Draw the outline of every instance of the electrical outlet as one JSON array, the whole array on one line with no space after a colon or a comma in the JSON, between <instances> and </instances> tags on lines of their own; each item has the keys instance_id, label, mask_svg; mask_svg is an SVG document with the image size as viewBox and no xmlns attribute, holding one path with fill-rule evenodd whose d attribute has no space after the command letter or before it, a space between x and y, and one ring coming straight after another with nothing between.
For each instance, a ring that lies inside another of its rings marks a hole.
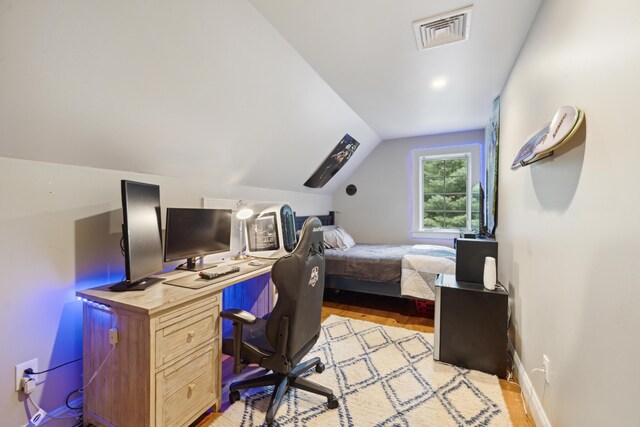
<instances>
[{"instance_id":1,"label":"electrical outlet","mask_svg":"<svg viewBox=\"0 0 640 427\"><path fill-rule=\"evenodd\" d=\"M20 392L21 385L21 381L25 370L31 368L34 372L38 372L38 358L25 362L24 362L15 366L15 390ZM35 378L37 383L37 377L38 376L34 375L34 380Z\"/></svg>"},{"instance_id":2,"label":"electrical outlet","mask_svg":"<svg viewBox=\"0 0 640 427\"><path fill-rule=\"evenodd\" d=\"M543 364L544 378L546 383L549 384L550 364L550 363L549 359L547 355L543 354Z\"/></svg>"}]
</instances>

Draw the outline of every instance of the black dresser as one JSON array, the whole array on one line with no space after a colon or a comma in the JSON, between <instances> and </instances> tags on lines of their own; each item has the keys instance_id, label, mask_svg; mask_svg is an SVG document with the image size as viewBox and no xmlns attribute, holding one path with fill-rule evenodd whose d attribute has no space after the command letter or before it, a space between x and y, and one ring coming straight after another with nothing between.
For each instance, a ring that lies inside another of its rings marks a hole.
<instances>
[{"instance_id":1,"label":"black dresser","mask_svg":"<svg viewBox=\"0 0 640 427\"><path fill-rule=\"evenodd\" d=\"M499 283L494 291L486 290L481 283L457 281L454 275L441 275L436 284L434 351L434 359L443 362L496 375L502 378L506 378L507 360L508 293Z\"/></svg>"}]
</instances>

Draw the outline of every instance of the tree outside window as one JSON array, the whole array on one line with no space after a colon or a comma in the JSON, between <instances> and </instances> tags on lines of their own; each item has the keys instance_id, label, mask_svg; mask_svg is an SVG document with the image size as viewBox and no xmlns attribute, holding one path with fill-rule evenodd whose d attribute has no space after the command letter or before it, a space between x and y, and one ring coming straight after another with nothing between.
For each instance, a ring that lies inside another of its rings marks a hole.
<instances>
[{"instance_id":1,"label":"tree outside window","mask_svg":"<svg viewBox=\"0 0 640 427\"><path fill-rule=\"evenodd\" d=\"M467 229L479 227L479 191L472 192L470 184L470 155L466 154L459 155L421 157L423 200L421 209L423 229Z\"/></svg>"}]
</instances>

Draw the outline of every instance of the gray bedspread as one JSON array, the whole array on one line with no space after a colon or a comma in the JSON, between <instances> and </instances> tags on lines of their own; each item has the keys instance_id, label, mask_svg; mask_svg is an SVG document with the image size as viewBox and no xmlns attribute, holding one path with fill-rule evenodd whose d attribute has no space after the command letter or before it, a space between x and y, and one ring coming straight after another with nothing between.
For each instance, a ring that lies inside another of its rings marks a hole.
<instances>
[{"instance_id":1,"label":"gray bedspread","mask_svg":"<svg viewBox=\"0 0 640 427\"><path fill-rule=\"evenodd\" d=\"M399 284L402 270L401 265L403 256L411 251L413 245L361 244L357 244L346 251L335 249L325 249L325 274L347 277L355 279Z\"/></svg>"}]
</instances>

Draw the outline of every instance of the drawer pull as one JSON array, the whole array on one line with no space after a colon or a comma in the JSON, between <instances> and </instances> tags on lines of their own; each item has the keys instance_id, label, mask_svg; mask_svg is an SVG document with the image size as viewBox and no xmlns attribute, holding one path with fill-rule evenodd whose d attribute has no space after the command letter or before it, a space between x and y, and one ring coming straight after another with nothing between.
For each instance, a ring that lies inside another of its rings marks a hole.
<instances>
[{"instance_id":1,"label":"drawer pull","mask_svg":"<svg viewBox=\"0 0 640 427\"><path fill-rule=\"evenodd\" d=\"M195 336L196 332L193 330L189 331L188 330L187 337L187 341L191 341Z\"/></svg>"},{"instance_id":2,"label":"drawer pull","mask_svg":"<svg viewBox=\"0 0 640 427\"><path fill-rule=\"evenodd\" d=\"M192 383L188 385L188 388L189 392L193 392L193 389L194 391L196 384L194 383Z\"/></svg>"}]
</instances>

